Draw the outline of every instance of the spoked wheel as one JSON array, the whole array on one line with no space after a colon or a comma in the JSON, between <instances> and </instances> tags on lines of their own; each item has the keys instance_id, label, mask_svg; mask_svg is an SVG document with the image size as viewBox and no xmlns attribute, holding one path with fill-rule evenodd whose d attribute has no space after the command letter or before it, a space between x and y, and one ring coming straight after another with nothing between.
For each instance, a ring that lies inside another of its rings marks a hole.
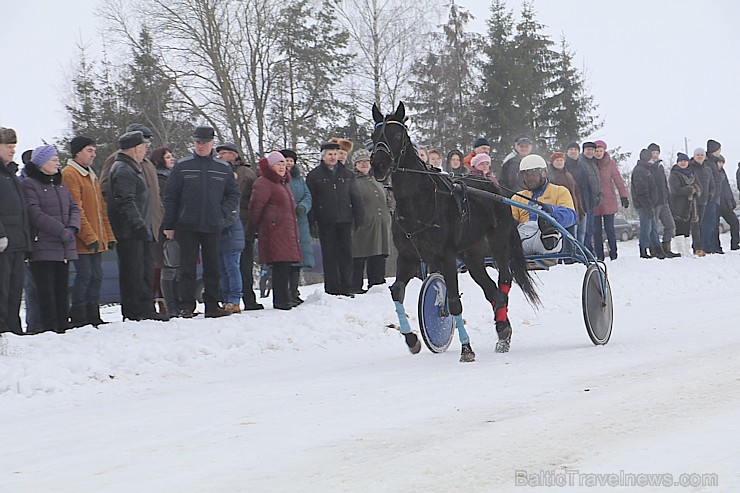
<instances>
[{"instance_id":1,"label":"spoked wheel","mask_svg":"<svg viewBox=\"0 0 740 493\"><path fill-rule=\"evenodd\" d=\"M605 268L597 264L590 264L585 273L582 292L582 302L585 325L590 338L595 345L605 345L609 340L611 335L613 323L613 307L611 291Z\"/></svg>"},{"instance_id":2,"label":"spoked wheel","mask_svg":"<svg viewBox=\"0 0 740 493\"><path fill-rule=\"evenodd\" d=\"M424 342L431 352L436 353L445 352L451 343L454 333L454 318L449 312L447 301L447 289L443 276L439 273L431 273L423 282L420 293L418 307L418 315L420 331Z\"/></svg>"}]
</instances>

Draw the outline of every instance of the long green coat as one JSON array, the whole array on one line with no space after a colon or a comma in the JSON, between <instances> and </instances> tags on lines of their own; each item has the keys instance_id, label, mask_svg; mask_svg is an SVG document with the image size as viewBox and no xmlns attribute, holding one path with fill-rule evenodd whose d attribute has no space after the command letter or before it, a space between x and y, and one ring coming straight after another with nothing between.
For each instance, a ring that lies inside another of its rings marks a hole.
<instances>
[{"instance_id":1,"label":"long green coat","mask_svg":"<svg viewBox=\"0 0 740 493\"><path fill-rule=\"evenodd\" d=\"M354 258L367 257L379 255L388 255L390 251L391 223L391 217L389 209L389 200L382 185L370 174L366 176L356 171L356 182L363 200L365 217L364 226L353 232L352 237L352 253Z\"/></svg>"}]
</instances>

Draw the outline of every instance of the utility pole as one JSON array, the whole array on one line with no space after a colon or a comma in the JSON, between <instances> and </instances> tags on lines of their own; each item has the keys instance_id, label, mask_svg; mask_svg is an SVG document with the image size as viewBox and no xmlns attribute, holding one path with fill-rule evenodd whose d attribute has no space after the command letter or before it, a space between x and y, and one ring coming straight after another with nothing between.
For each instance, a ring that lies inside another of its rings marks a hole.
<instances>
[{"instance_id":1,"label":"utility pole","mask_svg":"<svg viewBox=\"0 0 740 493\"><path fill-rule=\"evenodd\" d=\"M688 140L685 136L684 138L685 148L685 154L688 155L689 155L688 150Z\"/></svg>"}]
</instances>

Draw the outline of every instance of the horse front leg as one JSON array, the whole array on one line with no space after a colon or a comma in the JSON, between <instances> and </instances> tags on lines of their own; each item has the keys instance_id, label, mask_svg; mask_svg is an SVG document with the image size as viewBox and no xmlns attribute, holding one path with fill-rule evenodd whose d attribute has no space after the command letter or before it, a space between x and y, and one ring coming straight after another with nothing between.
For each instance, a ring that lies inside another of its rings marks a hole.
<instances>
[{"instance_id":1,"label":"horse front leg","mask_svg":"<svg viewBox=\"0 0 740 493\"><path fill-rule=\"evenodd\" d=\"M450 312L453 316L462 348L461 353L460 362L473 362L475 359L475 355L470 344L469 336L465 328L462 313L462 305L459 290L457 274L457 262L453 254L449 258L445 258L442 273L447 289L447 299Z\"/></svg>"},{"instance_id":2,"label":"horse front leg","mask_svg":"<svg viewBox=\"0 0 740 493\"><path fill-rule=\"evenodd\" d=\"M419 268L419 262L405 259L399 255L397 262L396 279L394 283L389 287L395 307L399 322L399 330L404 337L409 350L412 354L416 354L420 352L421 348L421 344L416 334L412 332L404 307L405 291L408 282L416 273Z\"/></svg>"},{"instance_id":3,"label":"horse front leg","mask_svg":"<svg viewBox=\"0 0 740 493\"><path fill-rule=\"evenodd\" d=\"M495 352L500 353L504 353L509 352L512 332L512 328L508 316L508 308L509 294L512 283L512 276L507 269L501 268L499 272L499 289L497 293L494 307L496 328L498 339L495 348Z\"/></svg>"}]
</instances>

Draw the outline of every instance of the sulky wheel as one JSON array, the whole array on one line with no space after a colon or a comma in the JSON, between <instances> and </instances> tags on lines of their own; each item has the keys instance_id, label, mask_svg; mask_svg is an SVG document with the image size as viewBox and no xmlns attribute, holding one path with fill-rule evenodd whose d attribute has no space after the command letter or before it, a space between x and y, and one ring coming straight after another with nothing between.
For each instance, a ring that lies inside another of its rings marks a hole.
<instances>
[{"instance_id":1,"label":"sulky wheel","mask_svg":"<svg viewBox=\"0 0 740 493\"><path fill-rule=\"evenodd\" d=\"M444 277L439 273L431 273L423 282L419 296L418 311L420 331L424 342L431 352L436 353L446 352L454 336L454 318L449 312L447 301L447 291Z\"/></svg>"},{"instance_id":2,"label":"sulky wheel","mask_svg":"<svg viewBox=\"0 0 740 493\"><path fill-rule=\"evenodd\" d=\"M584 278L582 293L582 301L584 320L589 337L595 345L605 345L609 340L611 335L613 322L613 305L611 291L605 269L597 264L590 264L587 269Z\"/></svg>"}]
</instances>

